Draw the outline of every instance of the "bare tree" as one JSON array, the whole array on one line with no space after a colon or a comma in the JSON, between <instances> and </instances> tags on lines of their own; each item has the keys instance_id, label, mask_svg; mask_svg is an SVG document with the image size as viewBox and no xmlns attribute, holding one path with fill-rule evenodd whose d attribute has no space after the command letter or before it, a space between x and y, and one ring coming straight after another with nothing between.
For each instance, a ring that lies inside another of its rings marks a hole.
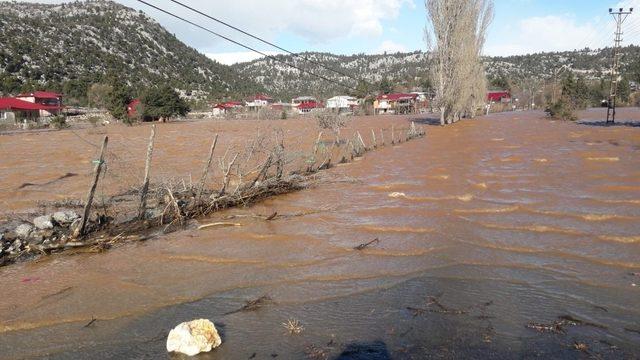
<instances>
[{"instance_id":1,"label":"bare tree","mask_svg":"<svg viewBox=\"0 0 640 360\"><path fill-rule=\"evenodd\" d=\"M481 60L482 51L486 37L486 31L493 18L493 0L425 0L425 6L427 10L428 25L425 31L425 37L430 53L432 76L436 90L435 104L440 113L440 121L442 125L454 122L465 116L473 116L479 105L484 102L486 91L486 79L484 70Z\"/></svg>"},{"instance_id":2,"label":"bare tree","mask_svg":"<svg viewBox=\"0 0 640 360\"><path fill-rule=\"evenodd\" d=\"M325 129L330 130L334 133L335 139L335 144L340 144L340 129L346 127L346 121L344 117L330 111L320 111L316 113L316 119L319 129Z\"/></svg>"}]
</instances>

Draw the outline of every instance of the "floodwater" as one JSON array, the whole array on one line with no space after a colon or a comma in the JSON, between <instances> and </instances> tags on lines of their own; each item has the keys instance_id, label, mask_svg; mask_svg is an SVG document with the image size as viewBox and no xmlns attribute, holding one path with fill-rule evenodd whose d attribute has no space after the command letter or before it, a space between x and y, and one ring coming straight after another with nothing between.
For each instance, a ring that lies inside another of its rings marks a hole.
<instances>
[{"instance_id":1,"label":"floodwater","mask_svg":"<svg viewBox=\"0 0 640 360\"><path fill-rule=\"evenodd\" d=\"M201 357L209 359L337 358L376 359L434 358L639 358L640 350L640 140L640 109L623 109L618 117L637 121L626 125L607 127L546 120L540 112L498 114L445 127L426 126L427 137L368 153L360 160L328 170L326 181L313 188L271 199L247 208L225 211L191 224L187 229L97 254L63 255L0 268L0 358L48 357L57 358L167 358L165 343L167 331L180 322L198 318L211 318L223 334L223 346ZM87 171L88 162L70 171L53 160L80 161L78 140L56 146L41 164L54 178L58 173ZM408 126L408 117L357 118L356 127ZM563 333L542 333L526 327L528 323L550 324L567 315L582 322L562 326ZM3 154L1 199L10 205L14 166ZM83 193L85 174L61 180L55 194ZM207 137L221 125L202 122L182 126L201 130L193 140L206 149ZM14 210L31 207L45 191L22 190ZM178 174L196 170L202 162L179 163L179 150L159 155L174 161ZM241 226L197 230L197 225L234 217ZM273 299L256 311L236 312L245 302L266 295ZM296 318L305 329L298 335L289 335L281 323ZM311 144L317 130L286 121L285 128L309 135ZM144 149L147 127L131 129L139 134L135 149ZM596 120L603 115L601 109L581 113L581 118ZM268 222L250 215L267 215L276 211L283 216ZM39 135L18 135L9 139L17 145ZM377 242L359 251L352 248L377 238ZM188 147L185 132L175 147ZM37 161L31 160L22 166L33 169ZM42 143L29 142L41 153ZM164 128L180 132L178 124ZM72 136L62 132L44 136ZM96 153L91 146L83 155Z\"/></svg>"}]
</instances>

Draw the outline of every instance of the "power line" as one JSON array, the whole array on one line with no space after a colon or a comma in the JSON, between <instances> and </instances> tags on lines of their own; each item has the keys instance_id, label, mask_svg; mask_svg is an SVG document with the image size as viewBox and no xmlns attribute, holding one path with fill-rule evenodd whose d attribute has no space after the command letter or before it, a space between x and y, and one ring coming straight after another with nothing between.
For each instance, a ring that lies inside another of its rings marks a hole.
<instances>
[{"instance_id":1,"label":"power line","mask_svg":"<svg viewBox=\"0 0 640 360\"><path fill-rule=\"evenodd\" d=\"M352 90L357 90L356 88L333 80L326 77L307 70L279 59L276 57L265 53L261 51L225 36L189 20L142 0L137 0L137 1L163 13L178 19L189 24L212 34L237 45L280 63L298 70L301 72L309 74L326 81L343 87Z\"/></svg>"},{"instance_id":2,"label":"power line","mask_svg":"<svg viewBox=\"0 0 640 360\"><path fill-rule=\"evenodd\" d=\"M325 69L335 73L352 79L358 81L362 81L366 83L366 81L327 66L321 63L301 55L288 50L280 46L262 38L252 34L226 22L209 15L203 12L176 0L170 0L170 1L194 12L228 27L252 38L262 42L273 47L289 54L295 57L300 58L311 63L319 66Z\"/></svg>"}]
</instances>

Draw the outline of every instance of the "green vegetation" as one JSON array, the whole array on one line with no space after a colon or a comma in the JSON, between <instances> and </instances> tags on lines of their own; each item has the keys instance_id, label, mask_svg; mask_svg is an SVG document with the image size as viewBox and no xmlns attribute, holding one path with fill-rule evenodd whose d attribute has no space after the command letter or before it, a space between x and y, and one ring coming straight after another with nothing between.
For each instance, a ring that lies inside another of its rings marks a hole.
<instances>
[{"instance_id":1,"label":"green vegetation","mask_svg":"<svg viewBox=\"0 0 640 360\"><path fill-rule=\"evenodd\" d=\"M109 83L108 74L116 74L134 90L157 84L165 84L181 90L195 98L216 98L242 96L262 91L261 87L241 76L232 68L215 62L184 44L145 14L110 1L69 2L63 5L4 2L0 10L0 94L7 95L42 89L64 92L66 104L77 105L106 106L108 102L95 100L104 99L104 89L94 89L93 85ZM96 90L102 90L102 96L95 97Z\"/></svg>"},{"instance_id":2,"label":"green vegetation","mask_svg":"<svg viewBox=\"0 0 640 360\"><path fill-rule=\"evenodd\" d=\"M57 129L61 129L66 128L69 126L66 121L66 117L63 115L54 115L49 121L50 128L51 127Z\"/></svg>"},{"instance_id":3,"label":"green vegetation","mask_svg":"<svg viewBox=\"0 0 640 360\"><path fill-rule=\"evenodd\" d=\"M128 116L127 107L132 99L131 91L127 85L123 81L117 80L113 80L110 91L107 96L107 108L109 112L113 117L126 123L131 124L130 120Z\"/></svg>"},{"instance_id":4,"label":"green vegetation","mask_svg":"<svg viewBox=\"0 0 640 360\"><path fill-rule=\"evenodd\" d=\"M150 88L141 96L141 107L143 119L155 119L166 120L175 116L184 116L190 111L189 107L174 89L167 85L163 86Z\"/></svg>"}]
</instances>

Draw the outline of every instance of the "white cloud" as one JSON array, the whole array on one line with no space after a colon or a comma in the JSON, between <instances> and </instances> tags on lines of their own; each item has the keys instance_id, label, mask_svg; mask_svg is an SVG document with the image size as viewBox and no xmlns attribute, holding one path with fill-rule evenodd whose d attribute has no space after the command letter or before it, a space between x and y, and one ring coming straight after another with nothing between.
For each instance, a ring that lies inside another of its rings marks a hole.
<instances>
[{"instance_id":1,"label":"white cloud","mask_svg":"<svg viewBox=\"0 0 640 360\"><path fill-rule=\"evenodd\" d=\"M415 9L415 0L271 0L239 0L229 1L191 0L186 3L192 7L212 16L264 38L275 41L276 37L284 33L301 38L311 43L322 43L352 37L378 37L382 35L385 21L396 19L405 5ZM120 4L142 10L155 18L170 31L193 47L201 49L213 49L227 42L209 35L168 15L155 10L134 0L117 0ZM255 40L241 35L211 20L193 13L168 0L154 0L153 4L216 31L252 45L260 44ZM26 0L33 2L42 2L59 3L71 0Z\"/></svg>"},{"instance_id":2,"label":"white cloud","mask_svg":"<svg viewBox=\"0 0 640 360\"><path fill-rule=\"evenodd\" d=\"M577 23L575 18L571 15L553 15L541 17L532 17L521 20L510 33L491 33L489 41L484 52L489 55L507 55L522 54L546 51L556 51L578 49L587 47L596 48L608 45L611 40L609 34L613 34L613 26L610 22L602 21L597 21Z\"/></svg>"},{"instance_id":3,"label":"white cloud","mask_svg":"<svg viewBox=\"0 0 640 360\"><path fill-rule=\"evenodd\" d=\"M375 53L381 54L386 52L387 53L406 52L407 48L403 45L395 42L391 40L386 40L382 42L378 48Z\"/></svg>"},{"instance_id":4,"label":"white cloud","mask_svg":"<svg viewBox=\"0 0 640 360\"><path fill-rule=\"evenodd\" d=\"M324 43L338 39L363 36L369 37L379 37L383 34L385 20L392 20L398 17L403 6L415 7L414 0L300 0L296 1L284 0L238 0L225 2L223 6L217 1L192 0L189 5L203 12L269 40L274 40L279 35L285 33L301 38L311 43ZM155 17L172 32L196 48L213 48L225 41L215 39L177 20L153 10L132 0L119 0L124 4L147 12ZM166 0L153 1L158 6L195 21L214 30L254 45L256 41L234 32L215 22L196 15Z\"/></svg>"},{"instance_id":5,"label":"white cloud","mask_svg":"<svg viewBox=\"0 0 640 360\"><path fill-rule=\"evenodd\" d=\"M248 52L238 52L216 53L207 53L206 56L223 64L227 65L231 65L237 63L250 61L264 57L258 53L246 51ZM269 51L262 51L269 55L277 55L279 52Z\"/></svg>"}]
</instances>

